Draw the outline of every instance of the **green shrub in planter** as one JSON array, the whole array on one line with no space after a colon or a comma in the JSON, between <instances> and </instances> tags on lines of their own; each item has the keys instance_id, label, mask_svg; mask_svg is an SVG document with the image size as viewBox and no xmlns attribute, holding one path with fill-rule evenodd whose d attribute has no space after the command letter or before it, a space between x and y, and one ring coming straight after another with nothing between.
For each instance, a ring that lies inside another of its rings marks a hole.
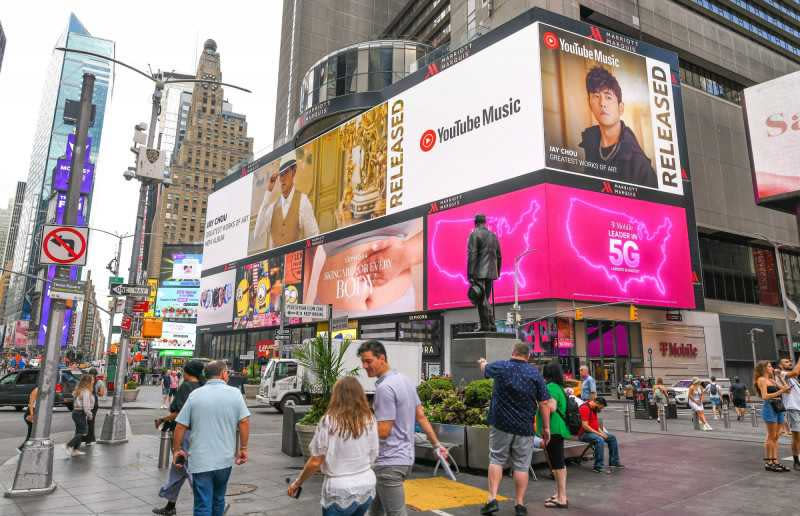
<instances>
[{"instance_id":1,"label":"green shrub in planter","mask_svg":"<svg viewBox=\"0 0 800 516\"><path fill-rule=\"evenodd\" d=\"M132 380L131 380L126 383L125 388L129 390L133 390L138 388L140 386L139 385L136 381Z\"/></svg>"},{"instance_id":2,"label":"green shrub in planter","mask_svg":"<svg viewBox=\"0 0 800 516\"><path fill-rule=\"evenodd\" d=\"M453 391L455 390L452 379L444 377L434 377L423 382L416 388L421 401L425 403L431 402L434 391Z\"/></svg>"},{"instance_id":3,"label":"green shrub in planter","mask_svg":"<svg viewBox=\"0 0 800 516\"><path fill-rule=\"evenodd\" d=\"M464 393L464 401L467 406L473 408L483 408L487 406L491 400L493 389L493 379L481 379L479 380L475 380L467 384Z\"/></svg>"},{"instance_id":4,"label":"green shrub in planter","mask_svg":"<svg viewBox=\"0 0 800 516\"><path fill-rule=\"evenodd\" d=\"M261 382L260 378L249 378L247 381L248 384L253 385L259 385Z\"/></svg>"}]
</instances>

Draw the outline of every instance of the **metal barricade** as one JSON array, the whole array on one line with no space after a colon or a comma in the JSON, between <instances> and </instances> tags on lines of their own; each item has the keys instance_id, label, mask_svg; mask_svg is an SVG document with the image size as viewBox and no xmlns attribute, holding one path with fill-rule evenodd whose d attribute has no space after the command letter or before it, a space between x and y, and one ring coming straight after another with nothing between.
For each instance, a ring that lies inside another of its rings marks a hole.
<instances>
[{"instance_id":1,"label":"metal barricade","mask_svg":"<svg viewBox=\"0 0 800 516\"><path fill-rule=\"evenodd\" d=\"M173 436L172 432L162 431L160 438L160 443L158 457L158 468L162 469L169 466L170 462L170 457L172 446Z\"/></svg>"},{"instance_id":2,"label":"metal barricade","mask_svg":"<svg viewBox=\"0 0 800 516\"><path fill-rule=\"evenodd\" d=\"M658 404L658 416L659 418L661 431L666 432L667 430L666 412L664 404Z\"/></svg>"}]
</instances>

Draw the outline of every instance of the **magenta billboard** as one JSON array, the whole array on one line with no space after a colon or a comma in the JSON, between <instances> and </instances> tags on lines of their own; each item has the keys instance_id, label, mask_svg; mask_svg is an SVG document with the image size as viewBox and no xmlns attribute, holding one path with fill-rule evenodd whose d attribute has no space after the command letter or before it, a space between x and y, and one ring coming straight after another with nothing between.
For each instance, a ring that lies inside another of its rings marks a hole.
<instances>
[{"instance_id":1,"label":"magenta billboard","mask_svg":"<svg viewBox=\"0 0 800 516\"><path fill-rule=\"evenodd\" d=\"M549 184L536 186L429 215L428 220L428 309L444 309L470 306L466 296L466 238L472 227L472 218L475 213L485 213L492 230L499 235L503 260L500 279L495 283L495 299L497 303L514 302L513 266L514 258L528 252L519 262L519 297L520 301L551 298L604 302L624 301L642 305L681 308L695 308L687 224L684 208Z\"/></svg>"}]
</instances>

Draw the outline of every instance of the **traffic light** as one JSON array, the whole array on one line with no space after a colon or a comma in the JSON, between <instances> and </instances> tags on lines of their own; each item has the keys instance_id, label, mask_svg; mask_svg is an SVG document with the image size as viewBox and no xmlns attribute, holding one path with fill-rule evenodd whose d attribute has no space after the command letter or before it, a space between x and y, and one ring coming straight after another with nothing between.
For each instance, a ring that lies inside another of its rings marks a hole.
<instances>
[{"instance_id":1,"label":"traffic light","mask_svg":"<svg viewBox=\"0 0 800 516\"><path fill-rule=\"evenodd\" d=\"M629 308L629 320L633 321L637 321L639 320L639 316L638 309L635 305L630 305Z\"/></svg>"},{"instance_id":2,"label":"traffic light","mask_svg":"<svg viewBox=\"0 0 800 516\"><path fill-rule=\"evenodd\" d=\"M575 311L575 320L578 321L583 320L584 316L583 309L579 308L576 308Z\"/></svg>"}]
</instances>

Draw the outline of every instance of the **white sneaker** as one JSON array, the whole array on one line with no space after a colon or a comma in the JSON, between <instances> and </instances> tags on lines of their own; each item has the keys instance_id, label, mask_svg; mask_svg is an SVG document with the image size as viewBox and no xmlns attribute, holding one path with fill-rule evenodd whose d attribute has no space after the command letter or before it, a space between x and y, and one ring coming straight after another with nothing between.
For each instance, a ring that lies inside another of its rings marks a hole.
<instances>
[{"instance_id":1,"label":"white sneaker","mask_svg":"<svg viewBox=\"0 0 800 516\"><path fill-rule=\"evenodd\" d=\"M707 431L712 431L713 429L710 425L706 424L704 430Z\"/></svg>"},{"instance_id":2,"label":"white sneaker","mask_svg":"<svg viewBox=\"0 0 800 516\"><path fill-rule=\"evenodd\" d=\"M94 442L87 442L89 443L84 443L85 446L92 446L96 443Z\"/></svg>"},{"instance_id":3,"label":"white sneaker","mask_svg":"<svg viewBox=\"0 0 800 516\"><path fill-rule=\"evenodd\" d=\"M83 452L77 449L73 449L71 453L71 456L80 456L85 455L85 452Z\"/></svg>"},{"instance_id":4,"label":"white sneaker","mask_svg":"<svg viewBox=\"0 0 800 516\"><path fill-rule=\"evenodd\" d=\"M65 442L64 447L66 452L68 456L71 456L72 454L73 448L72 448L66 443Z\"/></svg>"}]
</instances>

